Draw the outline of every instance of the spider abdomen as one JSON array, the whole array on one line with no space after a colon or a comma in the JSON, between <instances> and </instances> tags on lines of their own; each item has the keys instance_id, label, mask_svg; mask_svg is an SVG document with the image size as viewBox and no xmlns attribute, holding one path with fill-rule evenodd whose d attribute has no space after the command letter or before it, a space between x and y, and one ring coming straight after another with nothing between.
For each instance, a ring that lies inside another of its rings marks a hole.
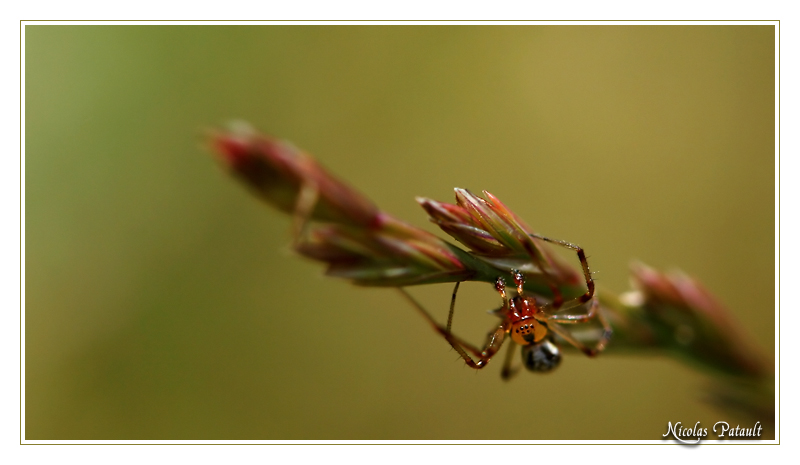
<instances>
[{"instance_id":1,"label":"spider abdomen","mask_svg":"<svg viewBox=\"0 0 800 465\"><path fill-rule=\"evenodd\" d=\"M559 348L549 340L545 339L542 342L522 347L522 356L524 365L528 370L536 372L549 372L559 365L562 357Z\"/></svg>"}]
</instances>

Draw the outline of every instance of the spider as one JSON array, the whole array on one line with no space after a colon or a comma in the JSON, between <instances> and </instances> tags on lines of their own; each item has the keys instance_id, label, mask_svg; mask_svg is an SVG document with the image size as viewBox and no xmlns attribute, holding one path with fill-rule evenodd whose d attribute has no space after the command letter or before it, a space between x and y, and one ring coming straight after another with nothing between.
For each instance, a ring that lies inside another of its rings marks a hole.
<instances>
[{"instance_id":1,"label":"spider","mask_svg":"<svg viewBox=\"0 0 800 465\"><path fill-rule=\"evenodd\" d=\"M517 294L509 299L504 278L496 278L495 288L502 298L502 306L490 312L501 319L500 325L489 333L483 349L479 349L451 333L457 292L461 283L456 283L453 291L447 323L445 328L438 324L429 313L403 288L398 289L423 316L448 342L469 367L483 369L500 349L506 338L510 333L512 345L520 345L524 367L533 372L550 372L561 363L561 353L553 338L555 334L592 358L604 349L612 334L610 325L599 309L599 302L594 293L595 288L583 249L573 244L535 234L531 236L575 251L581 263L587 287L585 294L565 302L557 297L551 302L544 303L523 291L525 280L523 273L517 270L510 270ZM588 322L596 317L603 326L603 334L592 348L577 339L567 330L561 326ZM517 373L520 368L512 369L513 347L507 353L501 374L504 379L509 379ZM585 305L591 301L590 309L584 313L563 315L564 311Z\"/></svg>"},{"instance_id":2,"label":"spider","mask_svg":"<svg viewBox=\"0 0 800 465\"><path fill-rule=\"evenodd\" d=\"M499 327L488 335L487 341L482 351L451 333L457 292L461 282L456 283L453 291L448 319L446 327L440 326L426 310L403 288L397 288L424 317L448 342L458 353L468 366L477 369L484 368L501 347L507 334L511 333L512 343L522 346L523 365L529 370L536 372L549 372L561 363L561 353L553 338L555 334L591 357L604 349L612 333L611 327L599 309L599 302L594 296L595 287L583 249L571 243L530 233L531 237L575 251L581 263L587 288L585 294L565 302L548 272L543 271L554 294L552 301L543 304L533 296L525 294L523 290L525 279L521 271L515 270L511 272L516 289L516 296L508 299L505 282L501 276L496 279L495 288L502 298L503 306L491 312L501 319ZM319 197L318 187L313 184L303 183L295 202L293 232L295 248L304 241L306 226ZM603 327L603 334L594 346L590 348L571 335L569 331L558 325L563 324L575 324L588 322L597 316ZM517 373L518 369L511 369L513 351L509 349L502 371L502 377L507 380ZM581 314L560 314L566 310L584 305L591 300L591 305L587 313ZM478 359L473 359L469 354L473 354Z\"/></svg>"}]
</instances>

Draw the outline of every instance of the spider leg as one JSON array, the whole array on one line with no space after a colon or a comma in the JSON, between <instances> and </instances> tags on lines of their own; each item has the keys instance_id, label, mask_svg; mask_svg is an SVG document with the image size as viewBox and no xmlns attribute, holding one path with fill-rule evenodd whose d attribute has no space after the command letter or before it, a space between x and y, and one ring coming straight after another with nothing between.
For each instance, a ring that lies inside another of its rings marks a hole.
<instances>
[{"instance_id":1,"label":"spider leg","mask_svg":"<svg viewBox=\"0 0 800 465\"><path fill-rule=\"evenodd\" d=\"M495 289L500 295L503 301L503 305L502 308L506 308L508 305L508 300L505 288L505 283L502 277L497 277L495 284Z\"/></svg>"},{"instance_id":2,"label":"spider leg","mask_svg":"<svg viewBox=\"0 0 800 465\"><path fill-rule=\"evenodd\" d=\"M542 260L536 250L535 251L536 246L532 239L530 242L523 242L523 246L525 247L528 254L534 262L535 266L539 268L544 276L545 280L553 295L553 303L557 308L561 306L563 302L563 296L555 279L548 270L548 269L542 262ZM544 237L533 234L528 235L533 238L545 239Z\"/></svg>"},{"instance_id":3,"label":"spider leg","mask_svg":"<svg viewBox=\"0 0 800 465\"><path fill-rule=\"evenodd\" d=\"M549 238L536 234L528 234L532 237L572 250L576 252L582 267L583 272L587 288L587 292L573 300L569 301L565 304L565 308L571 308L587 302L594 296L595 286L584 251L581 247L565 241ZM547 305L556 309L562 308L563 300L558 301L554 298L553 302Z\"/></svg>"},{"instance_id":4,"label":"spider leg","mask_svg":"<svg viewBox=\"0 0 800 465\"><path fill-rule=\"evenodd\" d=\"M476 369L480 369L486 366L490 360L499 350L504 340L508 325L505 321L494 331L489 334L487 341L483 349L479 349L466 342L462 339L452 334L450 330L452 325L456 295L460 283L457 283L453 291L447 325L443 327L437 323L425 309L402 288L398 289L412 304L434 328L438 332L444 337L453 348L462 358L468 366ZM467 352L472 353L478 360L474 360Z\"/></svg>"},{"instance_id":5,"label":"spider leg","mask_svg":"<svg viewBox=\"0 0 800 465\"><path fill-rule=\"evenodd\" d=\"M517 345L513 340L511 340L506 351L506 354L501 373L501 376L503 380L507 381L511 379L519 373L521 365L512 368L512 363L514 355L515 350Z\"/></svg>"},{"instance_id":6,"label":"spider leg","mask_svg":"<svg viewBox=\"0 0 800 465\"><path fill-rule=\"evenodd\" d=\"M487 335L487 340L482 351L481 351L477 361L473 360L456 340L451 337L451 330L454 313L457 292L460 284L460 282L455 285L451 300L446 329L447 332L445 337L451 345L462 357L467 365L473 368L478 369L484 368L491 358L498 352L502 345L506 334L509 328L509 324L505 319L497 329ZM495 286L501 294L506 305L506 299L504 285L502 279L498 278Z\"/></svg>"},{"instance_id":7,"label":"spider leg","mask_svg":"<svg viewBox=\"0 0 800 465\"><path fill-rule=\"evenodd\" d=\"M534 317L539 321L545 324L550 331L559 336L575 347L591 357L595 356L605 348L613 333L612 328L600 309L598 300L594 298L592 306L588 313L584 315L568 315L564 316L552 315L539 315ZM568 330L560 326L560 324L574 324L586 322L596 316L603 326L603 334L593 347L588 346L582 342L573 337Z\"/></svg>"},{"instance_id":8,"label":"spider leg","mask_svg":"<svg viewBox=\"0 0 800 465\"><path fill-rule=\"evenodd\" d=\"M601 322L605 322L605 318L600 311L599 299L593 297L591 305L586 313L570 314L565 315L561 313L565 310L581 306L586 304L578 302L562 308L556 313L547 315L547 320L562 324L572 324L588 322L597 315Z\"/></svg>"},{"instance_id":9,"label":"spider leg","mask_svg":"<svg viewBox=\"0 0 800 465\"><path fill-rule=\"evenodd\" d=\"M553 302L545 303L538 306L543 311L553 315L562 313L568 310L583 306L587 303L581 301L576 298L568 301L560 307L555 307Z\"/></svg>"},{"instance_id":10,"label":"spider leg","mask_svg":"<svg viewBox=\"0 0 800 465\"><path fill-rule=\"evenodd\" d=\"M398 288L398 290L425 319L429 323L433 326L434 330L447 339L449 331L448 329L438 324L426 309L403 288ZM481 350L466 342L462 339L450 333L448 336L477 357L481 356Z\"/></svg>"}]
</instances>

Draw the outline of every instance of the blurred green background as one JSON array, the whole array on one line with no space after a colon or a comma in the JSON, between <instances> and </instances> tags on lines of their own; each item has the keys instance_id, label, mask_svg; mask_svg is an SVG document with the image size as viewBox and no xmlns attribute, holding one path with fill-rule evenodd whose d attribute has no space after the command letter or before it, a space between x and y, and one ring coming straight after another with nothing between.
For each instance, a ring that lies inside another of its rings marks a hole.
<instances>
[{"instance_id":1,"label":"blurred green background","mask_svg":"<svg viewBox=\"0 0 800 465\"><path fill-rule=\"evenodd\" d=\"M469 369L393 289L356 288L344 281L322 277L322 267L289 253L289 218L261 204L227 174L204 146L203 132L236 118L298 145L394 215L434 231L414 196L453 201L453 186L493 192L540 233L578 243L587 250L600 285L617 292L628 290L628 264L634 258L661 269L680 268L702 281L730 310L768 358L774 359L775 326L774 27L766 26L25 26L26 217L25 436L35 439L660 439L668 422L744 422L701 401L708 377L667 357L606 355L593 360L571 353L551 376L522 373L510 383L501 382L498 362L479 372ZM489 284L467 282L461 293L455 331L478 343L497 320L484 312L499 300ZM445 320L451 285L411 289L440 319Z\"/></svg>"}]
</instances>

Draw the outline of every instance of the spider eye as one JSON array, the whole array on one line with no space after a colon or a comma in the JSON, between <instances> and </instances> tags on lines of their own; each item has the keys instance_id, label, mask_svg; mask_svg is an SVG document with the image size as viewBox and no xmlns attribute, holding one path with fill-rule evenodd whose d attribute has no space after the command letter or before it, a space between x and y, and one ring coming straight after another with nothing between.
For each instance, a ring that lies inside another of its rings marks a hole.
<instances>
[{"instance_id":1,"label":"spider eye","mask_svg":"<svg viewBox=\"0 0 800 465\"><path fill-rule=\"evenodd\" d=\"M549 340L546 339L538 343L522 347L522 356L525 367L529 370L535 372L549 372L559 365L562 357L559 348Z\"/></svg>"}]
</instances>

